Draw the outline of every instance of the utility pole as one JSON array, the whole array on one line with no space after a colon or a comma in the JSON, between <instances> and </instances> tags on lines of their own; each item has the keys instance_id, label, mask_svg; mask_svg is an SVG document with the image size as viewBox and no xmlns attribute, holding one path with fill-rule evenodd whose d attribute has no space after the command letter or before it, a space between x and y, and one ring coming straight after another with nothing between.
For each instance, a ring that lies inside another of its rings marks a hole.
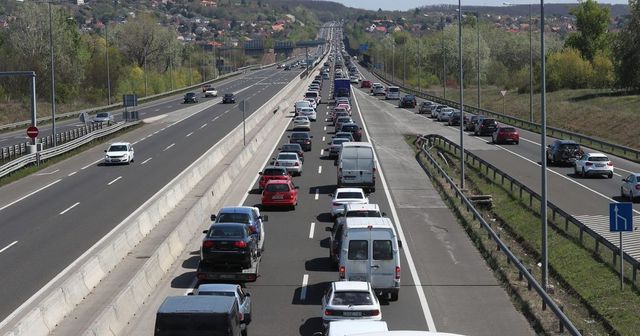
<instances>
[{"instance_id":1,"label":"utility pole","mask_svg":"<svg viewBox=\"0 0 640 336\"><path fill-rule=\"evenodd\" d=\"M462 19L461 0L458 0L458 39L459 73L459 92L460 98L459 102L460 116L460 174L460 188L463 189L465 188L465 163L464 159L465 155L464 150L464 85L463 69L462 50Z\"/></svg>"},{"instance_id":2,"label":"utility pole","mask_svg":"<svg viewBox=\"0 0 640 336\"><path fill-rule=\"evenodd\" d=\"M54 147L57 145L56 134L56 129L55 120L56 116L55 89L55 70L54 53L53 38L52 15L52 6L51 2L48 3L49 15L49 26L50 30L49 35L50 53L51 71L51 98L52 120L52 144Z\"/></svg>"},{"instance_id":3,"label":"utility pole","mask_svg":"<svg viewBox=\"0 0 640 336\"><path fill-rule=\"evenodd\" d=\"M108 22L109 21L105 22L105 52L106 58L107 78L108 98L108 105L111 105L111 93L110 72L109 55L108 34Z\"/></svg>"},{"instance_id":4,"label":"utility pole","mask_svg":"<svg viewBox=\"0 0 640 336\"><path fill-rule=\"evenodd\" d=\"M532 37L532 4L529 4L529 28L530 50L530 63L529 72L530 92L530 96L529 100L530 104L530 122L533 122L533 60Z\"/></svg>"},{"instance_id":5,"label":"utility pole","mask_svg":"<svg viewBox=\"0 0 640 336\"><path fill-rule=\"evenodd\" d=\"M480 13L476 11L477 22L476 20L477 30L477 84L477 108L480 109L481 107L481 74L480 70L481 66L480 61L480 19Z\"/></svg>"},{"instance_id":6,"label":"utility pole","mask_svg":"<svg viewBox=\"0 0 640 336\"><path fill-rule=\"evenodd\" d=\"M544 33L545 27L544 4L544 0L540 0L541 8L541 14L540 23L541 31L541 87L541 123L540 127L541 139L540 151L541 157L541 212L541 231L542 237L541 241L542 259L542 285L545 291L549 288L548 275L548 244L547 240L548 236L547 209L547 173L546 150L546 93L545 46Z\"/></svg>"},{"instance_id":7,"label":"utility pole","mask_svg":"<svg viewBox=\"0 0 640 336\"><path fill-rule=\"evenodd\" d=\"M446 53L444 35L444 28L443 26L442 35L442 44L443 64L443 99L446 99Z\"/></svg>"}]
</instances>

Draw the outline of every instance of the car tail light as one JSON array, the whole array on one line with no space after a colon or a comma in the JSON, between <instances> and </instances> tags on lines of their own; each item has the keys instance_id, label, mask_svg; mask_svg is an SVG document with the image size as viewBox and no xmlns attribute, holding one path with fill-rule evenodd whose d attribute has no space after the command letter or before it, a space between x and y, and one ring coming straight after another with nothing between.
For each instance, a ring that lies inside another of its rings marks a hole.
<instances>
[{"instance_id":1,"label":"car tail light","mask_svg":"<svg viewBox=\"0 0 640 336\"><path fill-rule=\"evenodd\" d=\"M208 241L204 241L202 245L203 248L213 248L215 244L213 243L215 242L211 241L207 240Z\"/></svg>"},{"instance_id":2,"label":"car tail light","mask_svg":"<svg viewBox=\"0 0 640 336\"><path fill-rule=\"evenodd\" d=\"M363 315L370 316L378 316L380 313L380 311L376 309L374 310L368 311Z\"/></svg>"},{"instance_id":3,"label":"car tail light","mask_svg":"<svg viewBox=\"0 0 640 336\"><path fill-rule=\"evenodd\" d=\"M334 311L332 310L327 309L326 311L325 309L324 315L328 316L332 316L334 313Z\"/></svg>"},{"instance_id":4,"label":"car tail light","mask_svg":"<svg viewBox=\"0 0 640 336\"><path fill-rule=\"evenodd\" d=\"M613 164L610 160L609 162L607 162L608 167L609 166L613 166Z\"/></svg>"},{"instance_id":5,"label":"car tail light","mask_svg":"<svg viewBox=\"0 0 640 336\"><path fill-rule=\"evenodd\" d=\"M247 247L247 243L243 241L235 241L234 243L234 247L243 248Z\"/></svg>"},{"instance_id":6,"label":"car tail light","mask_svg":"<svg viewBox=\"0 0 640 336\"><path fill-rule=\"evenodd\" d=\"M585 165L587 166L591 166L594 164L591 162L586 162Z\"/></svg>"},{"instance_id":7,"label":"car tail light","mask_svg":"<svg viewBox=\"0 0 640 336\"><path fill-rule=\"evenodd\" d=\"M636 190L640 190L640 184L636 184L635 187Z\"/></svg>"},{"instance_id":8,"label":"car tail light","mask_svg":"<svg viewBox=\"0 0 640 336\"><path fill-rule=\"evenodd\" d=\"M345 275L346 271L345 266L340 266L339 271L339 279L345 280L343 279L345 279Z\"/></svg>"},{"instance_id":9,"label":"car tail light","mask_svg":"<svg viewBox=\"0 0 640 336\"><path fill-rule=\"evenodd\" d=\"M395 271L395 279L398 280L400 279L401 271L401 270L400 266L396 266Z\"/></svg>"}]
</instances>

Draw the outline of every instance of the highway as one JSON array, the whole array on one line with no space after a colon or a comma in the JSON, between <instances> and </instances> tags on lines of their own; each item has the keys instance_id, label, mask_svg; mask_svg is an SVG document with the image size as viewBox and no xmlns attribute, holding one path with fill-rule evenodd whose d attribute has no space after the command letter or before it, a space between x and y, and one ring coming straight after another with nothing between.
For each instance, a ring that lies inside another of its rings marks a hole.
<instances>
[{"instance_id":1,"label":"highway","mask_svg":"<svg viewBox=\"0 0 640 336\"><path fill-rule=\"evenodd\" d=\"M105 145L96 147L12 184L0 188L0 269L7 270L0 274L0 299L3 303L0 307L0 321L6 317L115 227L155 193L241 122L242 116L237 104L218 104L219 99L202 99L200 104L182 105L180 97L174 97L159 105L153 105L140 110L156 120L141 128L121 136L116 140L133 142L136 151L135 162L128 166L104 166L100 163ZM254 109L262 105L287 84L299 71L285 71L269 68L226 81L218 86L220 93L236 91L238 100L248 100Z\"/></svg>"},{"instance_id":2,"label":"highway","mask_svg":"<svg viewBox=\"0 0 640 336\"><path fill-rule=\"evenodd\" d=\"M354 120L362 126L364 120L371 133L363 136L363 141L371 140L375 145L381 170L376 191L368 198L392 217L404 244L402 251L402 287L398 302L382 301L382 316L392 329L434 330L474 335L533 335L532 331L525 320L513 307L502 287L498 284L460 226L415 160L412 149L404 143L402 136L407 124L386 121L391 108L379 111L374 106L378 100L356 94L352 113ZM326 157L326 143L334 132L331 123L321 121L330 107L326 105L330 83L325 80L322 90L323 103L318 108L318 122L312 123L313 149L306 153L302 176L293 178L299 189L299 204L295 211L280 211L269 209L262 212L270 217L265 224L266 238L259 279L245 287L252 294L253 310L249 335L313 335L321 330L320 299L330 282L338 280L338 273L328 264L328 235L324 228L329 226L330 193L335 190L336 174L332 159ZM145 305L144 311L138 313L123 334L136 335L152 335L156 309L168 295L184 295L193 288L201 236L197 236L190 242L190 247ZM230 192L225 204L217 204L212 213L220 206L238 204L259 205L260 199L255 178L268 159L275 156L279 144L286 143L288 130L283 133L271 148L257 158L253 170ZM204 221L203 230L209 224Z\"/></svg>"}]
</instances>

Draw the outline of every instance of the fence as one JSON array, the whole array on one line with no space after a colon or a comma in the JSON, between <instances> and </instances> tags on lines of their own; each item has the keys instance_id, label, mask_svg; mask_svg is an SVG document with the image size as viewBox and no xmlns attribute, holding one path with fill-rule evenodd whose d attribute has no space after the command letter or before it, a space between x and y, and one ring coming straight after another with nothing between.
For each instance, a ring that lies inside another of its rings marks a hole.
<instances>
[{"instance_id":1,"label":"fence","mask_svg":"<svg viewBox=\"0 0 640 336\"><path fill-rule=\"evenodd\" d=\"M636 162L640 162L640 150L611 143L581 134L558 128L547 126L547 136L564 139L573 140L581 144L600 151L620 156ZM535 132L540 133L540 125L532 122L493 111L479 108L467 105L464 105L464 111L475 114L491 116L505 123ZM459 102L445 99L435 96L404 86L389 79L379 72L374 70L371 70L376 76L385 81L399 87L404 91L412 94L418 97L456 108L459 108Z\"/></svg>"},{"instance_id":2,"label":"fence","mask_svg":"<svg viewBox=\"0 0 640 336\"><path fill-rule=\"evenodd\" d=\"M500 179L502 186L508 185L510 192L524 202L528 203L529 207L532 207L534 200L541 204L541 196L531 189L491 164L480 158L469 151L465 150L465 162L483 171L486 176L493 176L493 180ZM551 202L548 202L548 207L551 211L551 219L555 222L563 222L565 231L569 231L569 226L571 225L578 230L578 236L580 243L584 245L585 234L593 239L595 246L595 251L599 252L601 245L606 248L612 253L612 264L616 265L620 254L620 250L618 246L606 239L589 227ZM439 135L427 135L423 139L433 144L440 145L457 155L460 146ZM625 252L623 255L623 260L632 270L631 284L637 288L637 274L640 267L640 261ZM614 268L615 271L619 273L619 269Z\"/></svg>"}]
</instances>

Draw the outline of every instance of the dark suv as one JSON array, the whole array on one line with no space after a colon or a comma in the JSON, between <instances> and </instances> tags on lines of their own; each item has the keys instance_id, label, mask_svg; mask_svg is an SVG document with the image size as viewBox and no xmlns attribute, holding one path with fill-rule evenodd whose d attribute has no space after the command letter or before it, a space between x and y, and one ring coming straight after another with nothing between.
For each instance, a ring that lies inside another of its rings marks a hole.
<instances>
[{"instance_id":1,"label":"dark suv","mask_svg":"<svg viewBox=\"0 0 640 336\"><path fill-rule=\"evenodd\" d=\"M361 141L362 136L361 127L355 123L344 123L340 129L341 132L348 132L352 134L354 139L354 141Z\"/></svg>"},{"instance_id":2,"label":"dark suv","mask_svg":"<svg viewBox=\"0 0 640 336\"><path fill-rule=\"evenodd\" d=\"M198 103L198 99L196 94L192 92L188 92L190 93L186 93L184 97L184 102L185 104L190 103Z\"/></svg>"},{"instance_id":3,"label":"dark suv","mask_svg":"<svg viewBox=\"0 0 640 336\"><path fill-rule=\"evenodd\" d=\"M497 121L495 119L491 118L484 118L480 120L479 120L476 125L474 130L474 134L477 135L490 135L497 129L498 125Z\"/></svg>"},{"instance_id":4,"label":"dark suv","mask_svg":"<svg viewBox=\"0 0 640 336\"><path fill-rule=\"evenodd\" d=\"M222 103L225 104L235 104L236 102L236 98L234 93L225 93L223 97Z\"/></svg>"},{"instance_id":5,"label":"dark suv","mask_svg":"<svg viewBox=\"0 0 640 336\"><path fill-rule=\"evenodd\" d=\"M310 151L312 147L312 142L311 140L312 136L307 132L292 132L289 136L289 143L295 144L294 143L300 144L300 145L304 151Z\"/></svg>"},{"instance_id":6,"label":"dark suv","mask_svg":"<svg viewBox=\"0 0 640 336\"><path fill-rule=\"evenodd\" d=\"M201 260L206 263L211 264L239 265L243 268L250 268L253 262L258 256L258 251L255 237L250 230L248 226L242 223L215 223L207 230L203 232L207 235L203 239L201 247Z\"/></svg>"},{"instance_id":7,"label":"dark suv","mask_svg":"<svg viewBox=\"0 0 640 336\"><path fill-rule=\"evenodd\" d=\"M571 165L575 164L576 159L580 158L584 153L581 148L579 144L574 141L570 140L555 140L552 144L547 146L546 152L546 156L547 164L567 164Z\"/></svg>"},{"instance_id":8,"label":"dark suv","mask_svg":"<svg viewBox=\"0 0 640 336\"><path fill-rule=\"evenodd\" d=\"M417 103L416 100L415 96L411 95L405 95L405 97L404 95L400 101L399 106L399 107L403 108L406 107L411 108L415 108Z\"/></svg>"}]
</instances>

